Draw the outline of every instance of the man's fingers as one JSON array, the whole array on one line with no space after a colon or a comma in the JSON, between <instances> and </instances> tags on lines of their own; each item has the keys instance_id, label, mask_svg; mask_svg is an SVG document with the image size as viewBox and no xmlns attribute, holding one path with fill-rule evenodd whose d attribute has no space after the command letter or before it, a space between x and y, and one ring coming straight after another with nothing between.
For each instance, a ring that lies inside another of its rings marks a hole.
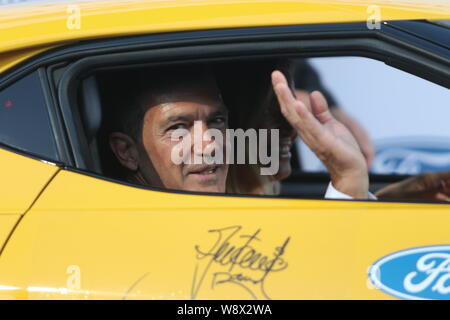
<instances>
[{"instance_id":1,"label":"man's fingers","mask_svg":"<svg viewBox=\"0 0 450 320\"><path fill-rule=\"evenodd\" d=\"M315 91L310 94L311 100L311 106L313 115L322 123L326 123L328 121L333 118L329 110L327 101L326 100L322 93L318 91Z\"/></svg>"},{"instance_id":2,"label":"man's fingers","mask_svg":"<svg viewBox=\"0 0 450 320\"><path fill-rule=\"evenodd\" d=\"M276 70L272 73L272 84L279 101L282 108L285 108L293 104L296 100L291 91L290 90L288 83L285 77L280 71ZM288 107L286 111L290 111Z\"/></svg>"},{"instance_id":3,"label":"man's fingers","mask_svg":"<svg viewBox=\"0 0 450 320\"><path fill-rule=\"evenodd\" d=\"M357 141L362 152L366 160L366 161L368 168L370 168L375 157L375 155L373 151L374 150L369 147L371 146L363 145L359 144L359 141Z\"/></svg>"},{"instance_id":4,"label":"man's fingers","mask_svg":"<svg viewBox=\"0 0 450 320\"><path fill-rule=\"evenodd\" d=\"M272 74L272 82L274 90L280 105L281 111L285 117L290 123L293 127L298 126L301 121L301 117L304 112L302 109L301 102L297 101L290 91L288 84L285 77L282 73L278 71L274 71Z\"/></svg>"},{"instance_id":5,"label":"man's fingers","mask_svg":"<svg viewBox=\"0 0 450 320\"><path fill-rule=\"evenodd\" d=\"M321 133L322 129L320 124L305 104L305 103L294 97L283 74L277 70L272 73L272 81L275 93L278 99L282 113L289 122L304 139L303 134L309 134L313 136L319 135Z\"/></svg>"},{"instance_id":6,"label":"man's fingers","mask_svg":"<svg viewBox=\"0 0 450 320\"><path fill-rule=\"evenodd\" d=\"M308 109L304 103L294 97L283 74L277 70L272 73L272 83L283 115L297 132L297 133L310 148L314 151L320 152L324 144L322 140L325 133L320 123Z\"/></svg>"},{"instance_id":7,"label":"man's fingers","mask_svg":"<svg viewBox=\"0 0 450 320\"><path fill-rule=\"evenodd\" d=\"M275 86L278 84L282 83L286 85L288 85L287 79L286 78L283 73L278 70L274 70L271 75L272 80L272 84Z\"/></svg>"},{"instance_id":8,"label":"man's fingers","mask_svg":"<svg viewBox=\"0 0 450 320\"><path fill-rule=\"evenodd\" d=\"M306 91L305 91L297 89L295 91L295 95L297 99L304 103L309 111L312 112L311 109L310 94Z\"/></svg>"}]
</instances>

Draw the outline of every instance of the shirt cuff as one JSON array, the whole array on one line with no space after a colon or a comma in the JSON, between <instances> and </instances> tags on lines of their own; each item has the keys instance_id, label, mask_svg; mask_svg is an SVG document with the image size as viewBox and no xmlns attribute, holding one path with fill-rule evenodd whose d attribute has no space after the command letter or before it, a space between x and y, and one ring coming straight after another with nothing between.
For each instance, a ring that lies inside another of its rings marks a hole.
<instances>
[{"instance_id":1,"label":"shirt cuff","mask_svg":"<svg viewBox=\"0 0 450 320\"><path fill-rule=\"evenodd\" d=\"M334 188L334 187L330 181L325 194L325 199L352 199L354 198L350 196L341 192ZM377 200L377 198L375 195L370 192L368 194L370 200Z\"/></svg>"}]
</instances>

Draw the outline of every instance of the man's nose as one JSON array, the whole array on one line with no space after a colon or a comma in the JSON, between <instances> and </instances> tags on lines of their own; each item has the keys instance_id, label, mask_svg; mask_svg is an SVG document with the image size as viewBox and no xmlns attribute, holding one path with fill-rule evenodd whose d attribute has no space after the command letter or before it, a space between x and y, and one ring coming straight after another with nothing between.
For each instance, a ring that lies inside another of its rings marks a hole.
<instances>
[{"instance_id":1,"label":"man's nose","mask_svg":"<svg viewBox=\"0 0 450 320\"><path fill-rule=\"evenodd\" d=\"M198 155L208 154L213 156L216 146L216 142L214 138L211 134L207 124L202 121L198 121L194 127L194 141L193 145L194 153Z\"/></svg>"}]
</instances>

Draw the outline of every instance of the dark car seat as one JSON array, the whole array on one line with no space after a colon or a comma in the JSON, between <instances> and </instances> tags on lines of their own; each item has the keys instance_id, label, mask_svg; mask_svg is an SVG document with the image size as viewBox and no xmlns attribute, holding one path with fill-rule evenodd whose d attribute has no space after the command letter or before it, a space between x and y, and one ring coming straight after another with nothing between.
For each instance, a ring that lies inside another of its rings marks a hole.
<instances>
[{"instance_id":1,"label":"dark car seat","mask_svg":"<svg viewBox=\"0 0 450 320\"><path fill-rule=\"evenodd\" d=\"M81 118L89 151L88 159L86 161L90 171L100 174L102 174L102 169L99 152L98 139L98 135L102 122L102 108L100 94L98 88L97 79L93 75L81 81L81 101L79 108Z\"/></svg>"}]
</instances>

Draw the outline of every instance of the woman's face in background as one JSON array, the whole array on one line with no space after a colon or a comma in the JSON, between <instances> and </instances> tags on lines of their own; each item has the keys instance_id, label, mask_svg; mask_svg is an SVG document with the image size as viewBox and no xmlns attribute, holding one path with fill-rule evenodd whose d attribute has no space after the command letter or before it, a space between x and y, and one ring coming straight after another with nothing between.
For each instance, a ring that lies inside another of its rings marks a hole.
<instances>
[{"instance_id":1,"label":"woman's face in background","mask_svg":"<svg viewBox=\"0 0 450 320\"><path fill-rule=\"evenodd\" d=\"M271 117L268 121L266 128L271 129L275 129L279 130L279 170L273 177L274 180L279 181L287 178L291 175L292 171L291 160L292 157L291 150L297 136L295 130L283 119L279 119L279 117ZM274 107L278 107L277 103Z\"/></svg>"},{"instance_id":2,"label":"woman's face in background","mask_svg":"<svg viewBox=\"0 0 450 320\"><path fill-rule=\"evenodd\" d=\"M274 180L279 181L285 179L290 176L292 172L291 159L292 157L291 150L297 136L296 132L290 125L281 113L279 104L273 91L271 88L263 104L267 106L263 115L262 124L258 127L269 129L268 135L271 129L275 129L279 130L279 170L273 177ZM293 81L291 81L291 86L293 89ZM266 140L269 142L271 141L270 137ZM270 145L267 149L270 150Z\"/></svg>"}]
</instances>

